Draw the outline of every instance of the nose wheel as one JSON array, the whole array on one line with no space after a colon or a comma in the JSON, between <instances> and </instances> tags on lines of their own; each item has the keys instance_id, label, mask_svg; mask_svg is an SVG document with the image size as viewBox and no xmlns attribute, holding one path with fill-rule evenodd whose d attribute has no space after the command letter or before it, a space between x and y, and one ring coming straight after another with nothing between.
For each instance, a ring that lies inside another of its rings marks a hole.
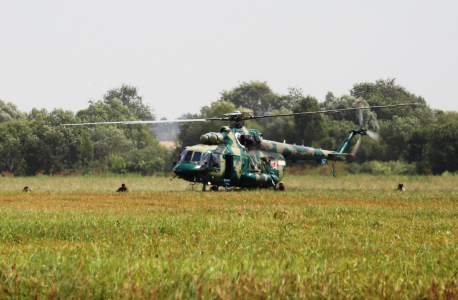
<instances>
[{"instance_id":1,"label":"nose wheel","mask_svg":"<svg viewBox=\"0 0 458 300\"><path fill-rule=\"evenodd\" d=\"M219 188L218 190L218 186L214 185L215 186L211 186L210 189L211 192L218 192Z\"/></svg>"}]
</instances>

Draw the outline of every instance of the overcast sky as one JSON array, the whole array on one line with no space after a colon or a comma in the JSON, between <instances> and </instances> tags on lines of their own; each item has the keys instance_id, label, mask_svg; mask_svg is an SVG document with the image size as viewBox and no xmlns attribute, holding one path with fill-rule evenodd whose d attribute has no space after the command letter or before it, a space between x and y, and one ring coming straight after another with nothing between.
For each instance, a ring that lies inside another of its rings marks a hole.
<instances>
[{"instance_id":1,"label":"overcast sky","mask_svg":"<svg viewBox=\"0 0 458 300\"><path fill-rule=\"evenodd\" d=\"M0 13L0 100L16 103L20 110L29 112L33 107L46 109L61 108L76 111L88 107L88 100L98 100L108 90L124 83L138 87L144 101L153 107L158 117L173 119L187 112L197 113L200 108L218 99L221 91L232 88L245 81L255 80L266 81L276 93L286 93L289 86L297 86L322 102L328 90L339 96L348 93L353 84L391 77L410 91L425 98L432 107L447 110L458 110L458 93L455 86L458 82L458 1L452 1L258 1L95 1L19 1L2 1Z\"/></svg>"}]
</instances>

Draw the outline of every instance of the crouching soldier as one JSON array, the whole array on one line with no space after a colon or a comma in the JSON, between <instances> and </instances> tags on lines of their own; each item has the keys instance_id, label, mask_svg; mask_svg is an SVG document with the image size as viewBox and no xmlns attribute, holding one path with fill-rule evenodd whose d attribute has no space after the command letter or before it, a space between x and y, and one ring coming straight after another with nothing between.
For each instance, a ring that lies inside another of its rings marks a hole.
<instances>
[{"instance_id":1,"label":"crouching soldier","mask_svg":"<svg viewBox=\"0 0 458 300\"><path fill-rule=\"evenodd\" d=\"M26 193L30 193L31 192L31 188L30 190L28 186L25 186L22 191Z\"/></svg>"},{"instance_id":2,"label":"crouching soldier","mask_svg":"<svg viewBox=\"0 0 458 300\"><path fill-rule=\"evenodd\" d=\"M403 185L403 183L399 183L396 189L398 191L405 191L405 189Z\"/></svg>"},{"instance_id":3,"label":"crouching soldier","mask_svg":"<svg viewBox=\"0 0 458 300\"><path fill-rule=\"evenodd\" d=\"M123 183L121 187L119 188L118 188L117 192L127 192L127 188L125 184Z\"/></svg>"},{"instance_id":4,"label":"crouching soldier","mask_svg":"<svg viewBox=\"0 0 458 300\"><path fill-rule=\"evenodd\" d=\"M278 185L278 187L276 189L277 191L286 192L286 188L282 182L281 181Z\"/></svg>"}]
</instances>

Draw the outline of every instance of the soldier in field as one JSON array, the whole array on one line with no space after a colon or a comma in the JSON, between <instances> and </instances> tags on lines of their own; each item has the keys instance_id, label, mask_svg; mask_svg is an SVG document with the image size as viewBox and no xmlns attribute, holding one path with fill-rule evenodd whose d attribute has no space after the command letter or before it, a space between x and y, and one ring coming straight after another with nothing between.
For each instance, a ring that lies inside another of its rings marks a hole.
<instances>
[{"instance_id":1,"label":"soldier in field","mask_svg":"<svg viewBox=\"0 0 458 300\"><path fill-rule=\"evenodd\" d=\"M278 187L276 189L277 191L286 192L286 188L282 182L281 181L278 185Z\"/></svg>"},{"instance_id":2,"label":"soldier in field","mask_svg":"<svg viewBox=\"0 0 458 300\"><path fill-rule=\"evenodd\" d=\"M118 188L117 192L127 192L127 188L125 184L123 183L120 188Z\"/></svg>"},{"instance_id":3,"label":"soldier in field","mask_svg":"<svg viewBox=\"0 0 458 300\"><path fill-rule=\"evenodd\" d=\"M396 190L401 191L405 191L404 184L403 183L399 183L396 189Z\"/></svg>"}]
</instances>

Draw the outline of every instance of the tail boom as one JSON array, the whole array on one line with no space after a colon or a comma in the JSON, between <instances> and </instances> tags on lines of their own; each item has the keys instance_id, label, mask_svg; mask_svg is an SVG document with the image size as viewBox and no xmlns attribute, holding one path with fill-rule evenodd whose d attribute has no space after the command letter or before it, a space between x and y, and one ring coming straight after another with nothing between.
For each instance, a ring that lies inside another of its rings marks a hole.
<instances>
[{"instance_id":1,"label":"tail boom","mask_svg":"<svg viewBox=\"0 0 458 300\"><path fill-rule=\"evenodd\" d=\"M324 163L328 160L339 161L345 161L348 155L346 152L351 141L356 134L361 134L361 130L351 130L348 135L340 146L337 151L332 151L302 146L288 144L265 140L261 141L261 149L274 152L279 154L283 156L285 160L296 161L298 162L304 160L314 160L320 163Z\"/></svg>"}]
</instances>

